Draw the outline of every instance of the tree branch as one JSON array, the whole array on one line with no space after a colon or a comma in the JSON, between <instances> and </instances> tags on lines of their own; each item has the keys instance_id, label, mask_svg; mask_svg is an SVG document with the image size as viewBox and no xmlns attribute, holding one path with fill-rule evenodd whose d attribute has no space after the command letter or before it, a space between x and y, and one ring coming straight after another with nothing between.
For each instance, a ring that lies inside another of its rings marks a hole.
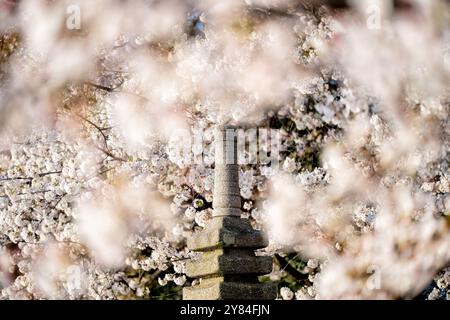
<instances>
[{"instance_id":1,"label":"tree branch","mask_svg":"<svg viewBox=\"0 0 450 320\"><path fill-rule=\"evenodd\" d=\"M307 279L308 275L306 274L304 274L299 271L290 264L290 261L288 261L284 258L279 255L280 254L275 254L274 256L276 261L280 266L285 271L290 274L290 275L296 279Z\"/></svg>"}]
</instances>

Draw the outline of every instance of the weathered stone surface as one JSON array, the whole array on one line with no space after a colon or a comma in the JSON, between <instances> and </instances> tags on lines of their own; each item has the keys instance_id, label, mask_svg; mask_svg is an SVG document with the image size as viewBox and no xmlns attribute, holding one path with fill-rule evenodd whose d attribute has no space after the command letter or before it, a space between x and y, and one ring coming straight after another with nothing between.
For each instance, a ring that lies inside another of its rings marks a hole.
<instances>
[{"instance_id":1,"label":"weathered stone surface","mask_svg":"<svg viewBox=\"0 0 450 320\"><path fill-rule=\"evenodd\" d=\"M241 206L241 199L240 195L228 194L219 194L214 196L213 203L213 208L240 208Z\"/></svg>"},{"instance_id":2,"label":"weathered stone surface","mask_svg":"<svg viewBox=\"0 0 450 320\"><path fill-rule=\"evenodd\" d=\"M237 159L237 147L232 149L231 148L227 146L225 150L223 149L215 149L216 155L216 165L236 165L238 164Z\"/></svg>"},{"instance_id":3,"label":"weathered stone surface","mask_svg":"<svg viewBox=\"0 0 450 320\"><path fill-rule=\"evenodd\" d=\"M216 164L221 165L225 164L228 165L237 165L237 154L238 150L237 145L237 141L226 141L218 140L220 141L216 141L215 152Z\"/></svg>"},{"instance_id":4,"label":"weathered stone surface","mask_svg":"<svg viewBox=\"0 0 450 320\"><path fill-rule=\"evenodd\" d=\"M233 168L235 165L229 165L225 166L221 165L217 165L215 169L215 181L217 182L217 186L218 185L224 184L220 182L231 183L238 184L239 178L239 172L236 164L236 167L237 168Z\"/></svg>"},{"instance_id":5,"label":"weathered stone surface","mask_svg":"<svg viewBox=\"0 0 450 320\"><path fill-rule=\"evenodd\" d=\"M203 251L219 247L231 247L252 248L254 249L266 247L268 244L266 239L261 232L252 228L248 220L235 217L223 216L218 216L211 219L204 230L191 236L187 241L188 249L196 251Z\"/></svg>"},{"instance_id":6,"label":"weathered stone surface","mask_svg":"<svg viewBox=\"0 0 450 320\"><path fill-rule=\"evenodd\" d=\"M229 216L240 217L241 215L241 209L239 208L215 208L213 211L213 216L216 217L225 216Z\"/></svg>"},{"instance_id":7,"label":"weathered stone surface","mask_svg":"<svg viewBox=\"0 0 450 320\"><path fill-rule=\"evenodd\" d=\"M214 194L231 194L240 195L240 189L239 184L238 182L224 181L219 181L215 183L217 187L218 188L215 188Z\"/></svg>"},{"instance_id":8,"label":"weathered stone surface","mask_svg":"<svg viewBox=\"0 0 450 320\"><path fill-rule=\"evenodd\" d=\"M190 277L200 277L210 275L235 274L266 274L271 272L272 268L272 258L264 256L255 256L253 250L249 249L234 249L220 248L210 251L204 252L199 261L188 261L186 264L187 275Z\"/></svg>"},{"instance_id":9,"label":"weathered stone surface","mask_svg":"<svg viewBox=\"0 0 450 320\"><path fill-rule=\"evenodd\" d=\"M272 283L230 282L223 281L223 278L218 277L216 278L203 280L200 285L193 287L188 287L183 289L183 300L225 300L234 299L257 300L271 300L275 299L277 294L276 285Z\"/></svg>"},{"instance_id":10,"label":"weathered stone surface","mask_svg":"<svg viewBox=\"0 0 450 320\"><path fill-rule=\"evenodd\" d=\"M233 174L235 174L237 169L238 172L239 170L239 165L237 163L231 164L222 163L221 165L220 163L216 165L215 168L218 168L223 169L227 171L232 171Z\"/></svg>"},{"instance_id":11,"label":"weathered stone surface","mask_svg":"<svg viewBox=\"0 0 450 320\"><path fill-rule=\"evenodd\" d=\"M265 256L255 256L255 249L267 246L267 242L260 231L254 230L248 220L240 218L241 212L241 200L239 184L239 167L237 163L237 140L235 132L227 132L227 127L219 127L216 133L216 151L215 182L213 198L213 217L202 231L194 234L187 241L188 249L202 253L200 259L186 262L187 276L201 278L201 285L183 289L183 299L188 300L206 299L210 300L221 299L275 299L277 291L275 285L271 283L258 283L257 276L270 273L272 269L272 258Z\"/></svg>"}]
</instances>

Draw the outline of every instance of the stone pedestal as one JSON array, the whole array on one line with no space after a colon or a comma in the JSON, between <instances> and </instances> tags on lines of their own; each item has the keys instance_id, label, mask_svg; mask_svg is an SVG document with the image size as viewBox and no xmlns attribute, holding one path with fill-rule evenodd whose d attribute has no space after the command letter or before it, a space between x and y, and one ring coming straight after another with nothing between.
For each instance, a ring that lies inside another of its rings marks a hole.
<instances>
[{"instance_id":1,"label":"stone pedestal","mask_svg":"<svg viewBox=\"0 0 450 320\"><path fill-rule=\"evenodd\" d=\"M216 130L216 147L215 182L213 206L214 213L204 230L193 235L187 240L188 249L202 253L200 260L187 262L187 276L201 279L200 285L183 288L183 300L209 300L234 299L267 300L276 298L276 286L272 283L258 283L258 275L270 273L272 269L272 258L265 256L255 256L255 249L266 247L267 243L261 232L253 229L248 220L240 218L241 206L239 183L239 168L237 162L237 144L235 132L233 127L221 127Z\"/></svg>"}]
</instances>

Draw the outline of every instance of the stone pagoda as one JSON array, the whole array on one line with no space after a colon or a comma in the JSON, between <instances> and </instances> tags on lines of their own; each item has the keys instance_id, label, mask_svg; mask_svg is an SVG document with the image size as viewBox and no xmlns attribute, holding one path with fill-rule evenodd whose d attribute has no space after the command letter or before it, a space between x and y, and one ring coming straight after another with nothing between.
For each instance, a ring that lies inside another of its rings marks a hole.
<instances>
[{"instance_id":1,"label":"stone pagoda","mask_svg":"<svg viewBox=\"0 0 450 320\"><path fill-rule=\"evenodd\" d=\"M183 288L183 300L208 300L241 299L267 300L276 298L276 286L272 283L258 283L258 276L270 273L272 269L272 258L268 256L255 256L255 249L266 247L267 242L261 232L253 229L248 219L241 219L241 201L239 183L239 167L237 159L237 135L236 128L231 126L221 126L216 129L215 136L215 180L213 204L213 216L202 231L193 234L187 241L187 245L190 250L200 252L201 256L198 260L188 261L186 267L188 276L194 278L202 278L199 285Z\"/></svg>"}]
</instances>

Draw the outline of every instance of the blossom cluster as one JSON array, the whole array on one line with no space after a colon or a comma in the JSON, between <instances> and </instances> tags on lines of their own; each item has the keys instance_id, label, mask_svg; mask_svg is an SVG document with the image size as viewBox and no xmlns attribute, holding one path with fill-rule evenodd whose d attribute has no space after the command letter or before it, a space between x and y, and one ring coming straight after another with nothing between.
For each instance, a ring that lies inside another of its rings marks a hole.
<instances>
[{"instance_id":1,"label":"blossom cluster","mask_svg":"<svg viewBox=\"0 0 450 320\"><path fill-rule=\"evenodd\" d=\"M450 69L441 52L450 35L433 15L449 5L441 1L413 6L409 15L393 12L383 22L383 29L374 31L364 26L364 16L357 12L344 13L313 5L300 7L293 1L210 1L191 7L191 2L138 0L131 3L109 0L94 5L92 1L78 0L82 16L80 30L62 30L67 1L44 5L39 1L25 2L0 22L0 299L178 299L181 287L196 284L186 274L186 261L198 257L186 248L186 238L205 227L213 214L214 166L214 127L226 123L248 128L273 129L280 133L279 166L250 162L240 166L241 217L268 234L270 245L257 253L274 257L273 272L265 277L279 284L279 299L412 298L444 299L449 297L450 225L450 101L446 86ZM33 28L29 26L31 12L35 12ZM253 157L248 148L241 157Z\"/></svg>"}]
</instances>

